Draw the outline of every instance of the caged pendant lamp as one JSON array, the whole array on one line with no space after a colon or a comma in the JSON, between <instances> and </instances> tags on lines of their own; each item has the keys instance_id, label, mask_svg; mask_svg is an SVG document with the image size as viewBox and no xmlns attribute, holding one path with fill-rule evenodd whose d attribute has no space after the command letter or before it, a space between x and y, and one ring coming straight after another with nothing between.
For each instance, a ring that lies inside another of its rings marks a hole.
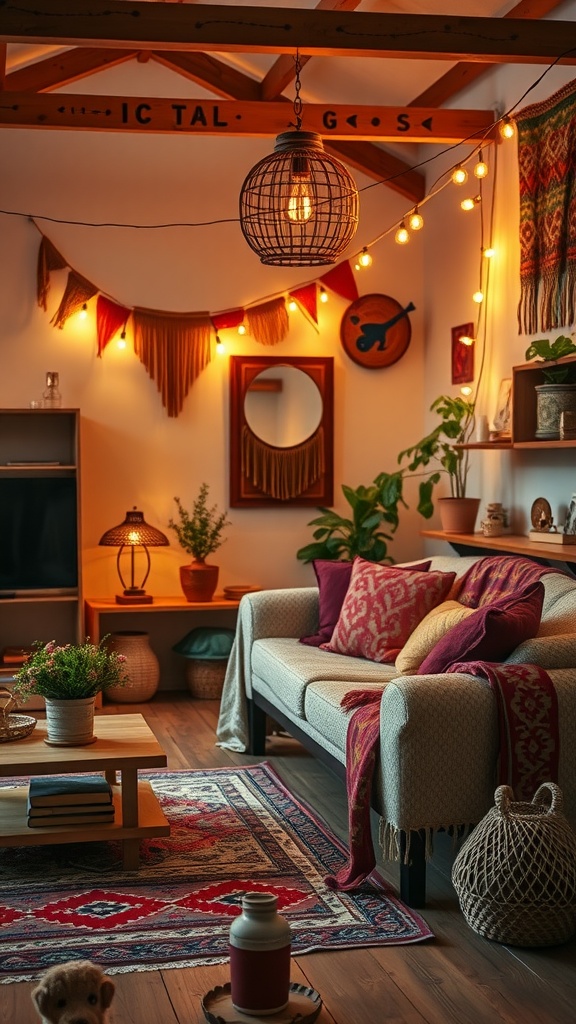
<instances>
[{"instance_id":1,"label":"caged pendant lamp","mask_svg":"<svg viewBox=\"0 0 576 1024\"><path fill-rule=\"evenodd\" d=\"M359 201L355 182L343 164L324 150L321 136L316 133L302 131L302 102L300 98L300 61L297 53L295 60L296 66L294 112L296 120L295 130L277 135L274 151L254 166L243 183L239 199L241 229L246 240L263 264L275 266L312 266L334 264L354 237L358 225Z\"/></svg>"}]
</instances>

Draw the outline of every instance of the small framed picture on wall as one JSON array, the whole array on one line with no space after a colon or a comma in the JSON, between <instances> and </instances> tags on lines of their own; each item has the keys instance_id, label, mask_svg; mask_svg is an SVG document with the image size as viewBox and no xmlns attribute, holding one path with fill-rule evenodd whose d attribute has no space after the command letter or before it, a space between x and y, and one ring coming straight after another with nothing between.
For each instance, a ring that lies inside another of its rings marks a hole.
<instances>
[{"instance_id":1,"label":"small framed picture on wall","mask_svg":"<svg viewBox=\"0 0 576 1024\"><path fill-rule=\"evenodd\" d=\"M466 323L451 329L451 356L452 384L462 384L471 382L474 378L474 339L473 335L474 327L473 323Z\"/></svg>"}]
</instances>

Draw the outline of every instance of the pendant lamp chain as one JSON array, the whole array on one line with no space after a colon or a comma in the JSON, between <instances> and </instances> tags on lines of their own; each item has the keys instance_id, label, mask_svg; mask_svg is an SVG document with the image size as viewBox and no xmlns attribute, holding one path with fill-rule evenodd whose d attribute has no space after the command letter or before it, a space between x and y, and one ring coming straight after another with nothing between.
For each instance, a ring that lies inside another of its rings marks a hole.
<instances>
[{"instance_id":1,"label":"pendant lamp chain","mask_svg":"<svg viewBox=\"0 0 576 1024\"><path fill-rule=\"evenodd\" d=\"M298 49L295 58L295 97L293 103L294 117L295 115L296 122L295 126L297 131L300 131L302 127L302 114L303 104L300 96L301 86L300 72L302 67L299 56Z\"/></svg>"}]
</instances>

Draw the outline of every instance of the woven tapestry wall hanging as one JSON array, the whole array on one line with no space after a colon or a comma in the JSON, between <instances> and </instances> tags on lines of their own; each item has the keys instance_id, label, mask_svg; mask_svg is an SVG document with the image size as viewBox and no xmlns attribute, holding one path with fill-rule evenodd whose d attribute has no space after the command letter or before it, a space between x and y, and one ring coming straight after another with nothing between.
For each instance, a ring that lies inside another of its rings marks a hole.
<instances>
[{"instance_id":1,"label":"woven tapestry wall hanging","mask_svg":"<svg viewBox=\"0 0 576 1024\"><path fill-rule=\"evenodd\" d=\"M538 331L548 331L574 322L576 305L576 82L572 81L545 101L523 109L517 119L519 139L520 239L521 259L520 268L521 290L518 312L519 333L532 334Z\"/></svg>"}]
</instances>

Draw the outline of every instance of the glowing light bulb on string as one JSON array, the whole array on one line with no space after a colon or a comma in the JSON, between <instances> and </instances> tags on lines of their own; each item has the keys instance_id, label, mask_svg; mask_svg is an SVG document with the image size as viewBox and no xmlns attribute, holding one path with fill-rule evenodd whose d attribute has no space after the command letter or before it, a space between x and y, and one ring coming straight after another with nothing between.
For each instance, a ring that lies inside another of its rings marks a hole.
<instances>
[{"instance_id":1,"label":"glowing light bulb on string","mask_svg":"<svg viewBox=\"0 0 576 1024\"><path fill-rule=\"evenodd\" d=\"M459 342L467 347L471 347L474 343L475 339L473 337L464 334L459 337Z\"/></svg>"},{"instance_id":2,"label":"glowing light bulb on string","mask_svg":"<svg viewBox=\"0 0 576 1024\"><path fill-rule=\"evenodd\" d=\"M398 245L403 245L409 242L410 236L404 221L402 221L397 230L395 234L395 240Z\"/></svg>"},{"instance_id":3,"label":"glowing light bulb on string","mask_svg":"<svg viewBox=\"0 0 576 1024\"><path fill-rule=\"evenodd\" d=\"M121 350L126 349L126 330L124 327L120 334L119 338L117 342L117 348Z\"/></svg>"},{"instance_id":4,"label":"glowing light bulb on string","mask_svg":"<svg viewBox=\"0 0 576 1024\"><path fill-rule=\"evenodd\" d=\"M219 354L223 354L225 351L225 347L218 333L216 335L215 341L216 345L216 350Z\"/></svg>"},{"instance_id":5,"label":"glowing light bulb on string","mask_svg":"<svg viewBox=\"0 0 576 1024\"><path fill-rule=\"evenodd\" d=\"M484 299L484 295L482 290L478 289L473 295L472 298L475 303L480 304L482 303Z\"/></svg>"},{"instance_id":6,"label":"glowing light bulb on string","mask_svg":"<svg viewBox=\"0 0 576 1024\"><path fill-rule=\"evenodd\" d=\"M473 389L470 385L463 385L460 390L462 395L465 397L469 397L472 393Z\"/></svg>"},{"instance_id":7,"label":"glowing light bulb on string","mask_svg":"<svg viewBox=\"0 0 576 1024\"><path fill-rule=\"evenodd\" d=\"M463 184L467 181L468 177L468 172L459 163L454 169L452 174L451 179L454 184L459 185Z\"/></svg>"},{"instance_id":8,"label":"glowing light bulb on string","mask_svg":"<svg viewBox=\"0 0 576 1024\"><path fill-rule=\"evenodd\" d=\"M480 150L478 156L478 160L473 169L473 172L476 178L483 179L487 177L488 173L488 165L484 162L482 154L482 150Z\"/></svg>"},{"instance_id":9,"label":"glowing light bulb on string","mask_svg":"<svg viewBox=\"0 0 576 1024\"><path fill-rule=\"evenodd\" d=\"M412 231L418 231L423 227L424 223L423 217L421 215L418 210L418 206L416 206L409 219L409 226Z\"/></svg>"},{"instance_id":10,"label":"glowing light bulb on string","mask_svg":"<svg viewBox=\"0 0 576 1024\"><path fill-rule=\"evenodd\" d=\"M372 265L373 260L371 255L366 247L364 247L358 259L358 262L361 268L366 268Z\"/></svg>"},{"instance_id":11,"label":"glowing light bulb on string","mask_svg":"<svg viewBox=\"0 0 576 1024\"><path fill-rule=\"evenodd\" d=\"M483 258L490 259L494 257L497 251L492 247L487 247L482 250Z\"/></svg>"},{"instance_id":12,"label":"glowing light bulb on string","mask_svg":"<svg viewBox=\"0 0 576 1024\"><path fill-rule=\"evenodd\" d=\"M463 211L470 211L474 209L481 201L481 195L477 195L473 197L468 197L461 201L460 206Z\"/></svg>"},{"instance_id":13,"label":"glowing light bulb on string","mask_svg":"<svg viewBox=\"0 0 576 1024\"><path fill-rule=\"evenodd\" d=\"M327 303L329 300L328 294L325 288L321 286L320 289L320 302L325 303Z\"/></svg>"},{"instance_id":14,"label":"glowing light bulb on string","mask_svg":"<svg viewBox=\"0 0 576 1024\"><path fill-rule=\"evenodd\" d=\"M500 121L499 130L500 136L505 140L512 139L516 133L516 127L514 122L507 115Z\"/></svg>"},{"instance_id":15,"label":"glowing light bulb on string","mask_svg":"<svg viewBox=\"0 0 576 1024\"><path fill-rule=\"evenodd\" d=\"M247 333L247 329L245 325L243 323L238 326L237 330L239 335L244 335Z\"/></svg>"},{"instance_id":16,"label":"glowing light bulb on string","mask_svg":"<svg viewBox=\"0 0 576 1024\"><path fill-rule=\"evenodd\" d=\"M288 308L290 312L294 312L296 311L298 307L296 301L293 299L291 299L288 304Z\"/></svg>"},{"instance_id":17,"label":"glowing light bulb on string","mask_svg":"<svg viewBox=\"0 0 576 1024\"><path fill-rule=\"evenodd\" d=\"M87 302L83 303L82 307L79 313L79 318L83 320L84 320L88 317Z\"/></svg>"}]
</instances>

